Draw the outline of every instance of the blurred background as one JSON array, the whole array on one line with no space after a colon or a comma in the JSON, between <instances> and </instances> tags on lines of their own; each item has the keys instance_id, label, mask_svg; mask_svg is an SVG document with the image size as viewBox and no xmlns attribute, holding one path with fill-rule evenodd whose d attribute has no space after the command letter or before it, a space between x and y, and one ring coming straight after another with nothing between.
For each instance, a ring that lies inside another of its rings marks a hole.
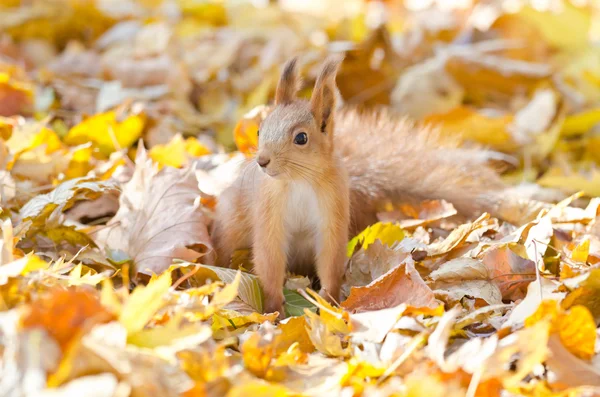
<instances>
[{"instance_id":1,"label":"blurred background","mask_svg":"<svg viewBox=\"0 0 600 397\"><path fill-rule=\"evenodd\" d=\"M507 181L518 185L525 197L553 199L578 190L600 197L600 1L518 0L495 1L459 0L362 1L354 0L209 1L197 0L0 0L0 133L5 142L0 147L0 169L10 169L13 178L41 186L93 172L107 172L116 163L108 161L115 152L132 152L141 138L159 165L182 167L204 154L237 151L252 153L261 106L271 101L282 64L293 55L300 55L307 84L301 95L308 95L319 65L328 52L346 54L337 82L345 104L367 108L385 105L418 121L431 124L464 140L500 152L489 159L500 167Z\"/></svg>"}]
</instances>

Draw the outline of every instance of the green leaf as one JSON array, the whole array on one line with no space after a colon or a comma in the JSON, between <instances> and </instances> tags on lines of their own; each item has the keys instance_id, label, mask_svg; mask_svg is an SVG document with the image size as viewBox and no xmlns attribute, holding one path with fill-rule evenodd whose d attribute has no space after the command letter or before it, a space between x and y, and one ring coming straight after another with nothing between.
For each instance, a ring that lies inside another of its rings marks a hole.
<instances>
[{"instance_id":1,"label":"green leaf","mask_svg":"<svg viewBox=\"0 0 600 397\"><path fill-rule=\"evenodd\" d=\"M285 288L284 289L284 297L286 302L284 306L285 313L286 317L290 317L303 316L305 308L310 310L316 313L317 307L303 297L298 292Z\"/></svg>"}]
</instances>

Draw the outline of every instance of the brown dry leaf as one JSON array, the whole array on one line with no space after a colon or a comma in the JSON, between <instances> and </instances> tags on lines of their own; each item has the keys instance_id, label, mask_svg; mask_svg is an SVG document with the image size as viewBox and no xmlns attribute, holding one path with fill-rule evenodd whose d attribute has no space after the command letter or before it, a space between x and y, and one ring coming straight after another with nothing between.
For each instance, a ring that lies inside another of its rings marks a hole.
<instances>
[{"instance_id":1,"label":"brown dry leaf","mask_svg":"<svg viewBox=\"0 0 600 397\"><path fill-rule=\"evenodd\" d=\"M510 244L506 246L492 247L482 254L481 259L490 272L490 277L500 289L503 299L517 300L525 296L527 285L535 279L535 266L534 262L522 257L513 251Z\"/></svg>"},{"instance_id":2,"label":"brown dry leaf","mask_svg":"<svg viewBox=\"0 0 600 397\"><path fill-rule=\"evenodd\" d=\"M489 214L483 213L479 218L472 222L464 224L455 229L442 241L430 244L427 248L427 252L429 256L435 256L445 254L462 245L474 231L481 232L488 230L494 226Z\"/></svg>"},{"instance_id":3,"label":"brown dry leaf","mask_svg":"<svg viewBox=\"0 0 600 397\"><path fill-rule=\"evenodd\" d=\"M488 304L498 304L502 303L502 295L500 290L494 281L491 270L480 260L468 258L457 258L443 264L429 275L432 281L431 287L434 291L441 290L448 293L452 302L461 301L464 296L483 299Z\"/></svg>"},{"instance_id":4,"label":"brown dry leaf","mask_svg":"<svg viewBox=\"0 0 600 397\"><path fill-rule=\"evenodd\" d=\"M200 193L193 173L191 169L178 170L166 167L157 172L142 146L138 150L134 174L130 182L125 185L121 194L119 211L109 223L107 228L98 232L96 241L113 250L120 250L127 254L135 263L136 271L147 274L160 273L168 268L176 258L193 261L212 250L206 226L206 220L197 203Z\"/></svg>"},{"instance_id":5,"label":"brown dry leaf","mask_svg":"<svg viewBox=\"0 0 600 397\"><path fill-rule=\"evenodd\" d=\"M425 283L415 268L413 258L407 257L402 263L389 271L366 286L362 287L353 287L350 291L349 298L342 303L342 307L353 312L358 312L383 309L393 307L403 303L418 308L436 309L439 305L434 296L433 292Z\"/></svg>"},{"instance_id":6,"label":"brown dry leaf","mask_svg":"<svg viewBox=\"0 0 600 397\"><path fill-rule=\"evenodd\" d=\"M561 301L565 296L565 292L557 292L559 284L545 278L539 278L541 279L531 282L528 286L527 293L525 297L512 311L503 326L512 326L523 323L529 316L533 315L542 301L546 300Z\"/></svg>"},{"instance_id":7,"label":"brown dry leaf","mask_svg":"<svg viewBox=\"0 0 600 397\"><path fill-rule=\"evenodd\" d=\"M411 206L407 204L403 206L397 211L382 213L378 214L378 217L381 222L388 222L397 221L402 229L411 230L420 226L425 226L443 219L451 217L457 214L456 209L449 203L443 200L433 200L420 203L418 206Z\"/></svg>"},{"instance_id":8,"label":"brown dry leaf","mask_svg":"<svg viewBox=\"0 0 600 397\"><path fill-rule=\"evenodd\" d=\"M30 113L33 102L33 88L30 82L25 79L25 73L22 69L15 67L6 67L0 63L0 116L10 116L23 113Z\"/></svg>"},{"instance_id":9,"label":"brown dry leaf","mask_svg":"<svg viewBox=\"0 0 600 397\"><path fill-rule=\"evenodd\" d=\"M398 265L408 254L404 252L391 248L377 239L365 249L358 250L351 258L345 272L342 289L346 297L348 296L352 287L364 286L379 278Z\"/></svg>"}]
</instances>

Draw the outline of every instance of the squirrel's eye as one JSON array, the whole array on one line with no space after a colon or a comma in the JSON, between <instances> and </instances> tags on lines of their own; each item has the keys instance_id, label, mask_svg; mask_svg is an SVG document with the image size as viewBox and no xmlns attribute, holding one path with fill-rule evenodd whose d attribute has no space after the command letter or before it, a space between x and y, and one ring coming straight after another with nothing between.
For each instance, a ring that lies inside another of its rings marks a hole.
<instances>
[{"instance_id":1,"label":"squirrel's eye","mask_svg":"<svg viewBox=\"0 0 600 397\"><path fill-rule=\"evenodd\" d=\"M298 133L294 138L294 144L299 145L304 145L307 143L308 139L307 134L304 132L300 132L302 133Z\"/></svg>"}]
</instances>

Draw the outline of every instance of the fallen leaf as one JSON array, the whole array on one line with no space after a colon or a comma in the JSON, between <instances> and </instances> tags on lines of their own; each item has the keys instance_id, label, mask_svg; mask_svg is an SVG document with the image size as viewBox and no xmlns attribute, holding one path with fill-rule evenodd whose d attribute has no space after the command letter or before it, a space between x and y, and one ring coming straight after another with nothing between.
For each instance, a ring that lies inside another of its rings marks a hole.
<instances>
[{"instance_id":1,"label":"fallen leaf","mask_svg":"<svg viewBox=\"0 0 600 397\"><path fill-rule=\"evenodd\" d=\"M54 221L55 223L58 216L73 205L75 201L80 200L98 197L100 193L106 190L114 188L114 184L106 181L96 181L90 178L84 177L66 181L59 185L49 193L43 195L39 195L30 200L21 208L20 215L24 220L30 219L34 222L34 226Z\"/></svg>"},{"instance_id":2,"label":"fallen leaf","mask_svg":"<svg viewBox=\"0 0 600 397\"><path fill-rule=\"evenodd\" d=\"M552 335L549 339L548 345L550 353L547 362L549 369L556 374L555 385L560 387L595 386L600 388L600 371L594 366L576 357L565 348L558 335Z\"/></svg>"},{"instance_id":3,"label":"fallen leaf","mask_svg":"<svg viewBox=\"0 0 600 397\"><path fill-rule=\"evenodd\" d=\"M383 223L379 222L367 228L357 236L352 239L348 244L347 253L349 257L353 254L356 247L360 245L361 249L366 249L377 240L379 240L384 244L388 245L388 246L400 241L404 238L405 233L400 226L392 223Z\"/></svg>"},{"instance_id":4,"label":"fallen leaf","mask_svg":"<svg viewBox=\"0 0 600 397\"><path fill-rule=\"evenodd\" d=\"M120 199L120 208L114 218L108 223L108 227L97 234L96 241L105 246L125 252L133 259L137 272L146 274L159 273L167 269L175 258L193 261L212 250L209 239L204 216L197 204L199 193L195 177L190 169L184 170L165 168L157 172L147 158L145 150L140 146L133 177L123 189Z\"/></svg>"},{"instance_id":5,"label":"fallen leaf","mask_svg":"<svg viewBox=\"0 0 600 397\"><path fill-rule=\"evenodd\" d=\"M97 296L88 290L55 288L45 295L35 300L27 310L21 321L21 327L28 329L40 328L46 331L59 345L63 351L69 348L70 343L78 338L83 334L90 331L92 325L109 322L114 318L112 314L102 307Z\"/></svg>"},{"instance_id":6,"label":"fallen leaf","mask_svg":"<svg viewBox=\"0 0 600 397\"><path fill-rule=\"evenodd\" d=\"M484 263L476 259L464 258L457 258L443 264L429 275L433 283L430 287L435 290L442 290L448 293L453 301L460 301L465 296L482 299L489 304L498 304L502 303L502 295L500 290L493 280L491 272Z\"/></svg>"},{"instance_id":7,"label":"fallen leaf","mask_svg":"<svg viewBox=\"0 0 600 397\"><path fill-rule=\"evenodd\" d=\"M433 291L428 287L414 267L414 262L409 256L400 264L368 285L363 287L353 287L347 300L341 303L343 308L356 312L384 309L396 306L402 303L418 308L427 308L434 309L439 306L434 297Z\"/></svg>"},{"instance_id":8,"label":"fallen leaf","mask_svg":"<svg viewBox=\"0 0 600 397\"><path fill-rule=\"evenodd\" d=\"M160 308L168 302L164 299L171 286L171 276L170 272L165 272L159 277L150 281L147 286L138 286L131 294L123 306L119 316L119 320L130 336L142 330Z\"/></svg>"},{"instance_id":9,"label":"fallen leaf","mask_svg":"<svg viewBox=\"0 0 600 397\"><path fill-rule=\"evenodd\" d=\"M148 153L149 157L161 166L169 166L177 168L188 165L191 159L204 155L209 154L210 150L204 146L194 138L190 137L184 140L180 134L176 134L168 144L154 146Z\"/></svg>"},{"instance_id":10,"label":"fallen leaf","mask_svg":"<svg viewBox=\"0 0 600 397\"><path fill-rule=\"evenodd\" d=\"M87 118L79 124L70 129L65 139L66 144L80 144L91 141L98 147L103 154L108 155L116 150L124 148L128 148L136 142L140 137L145 121L145 117L143 114L131 115L120 122L114 110Z\"/></svg>"},{"instance_id":11,"label":"fallen leaf","mask_svg":"<svg viewBox=\"0 0 600 397\"><path fill-rule=\"evenodd\" d=\"M565 297L565 292L558 292L558 284L550 280L541 277L540 279L532 282L528 285L527 293L525 297L512 311L506 322L502 325L506 327L524 323L527 318L534 314L541 302L545 300L560 301Z\"/></svg>"}]
</instances>

